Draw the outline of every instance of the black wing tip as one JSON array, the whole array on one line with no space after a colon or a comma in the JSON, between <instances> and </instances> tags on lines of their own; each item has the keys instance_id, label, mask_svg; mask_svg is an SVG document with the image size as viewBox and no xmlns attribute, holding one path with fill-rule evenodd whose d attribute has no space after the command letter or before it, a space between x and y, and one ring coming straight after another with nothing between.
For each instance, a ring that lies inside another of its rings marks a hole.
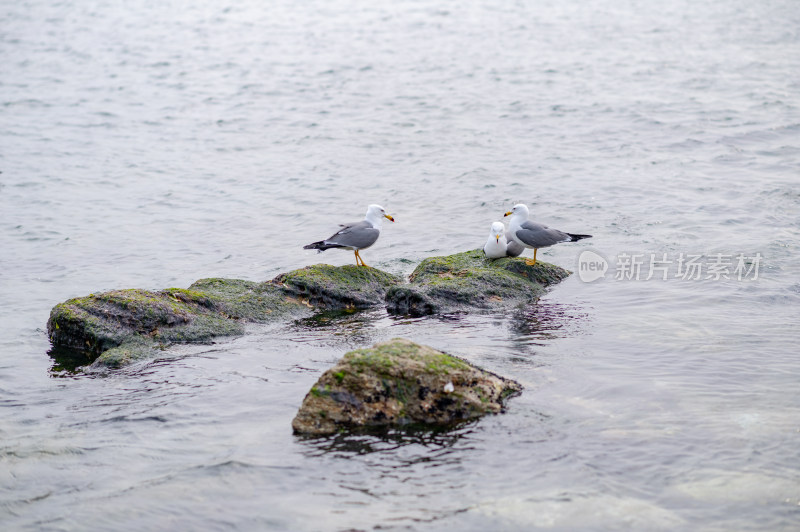
<instances>
[{"instance_id":1,"label":"black wing tip","mask_svg":"<svg viewBox=\"0 0 800 532\"><path fill-rule=\"evenodd\" d=\"M591 238L592 236L593 235L579 234L574 234L566 233L571 237L571 241L576 241L581 240L587 238Z\"/></svg>"},{"instance_id":2,"label":"black wing tip","mask_svg":"<svg viewBox=\"0 0 800 532\"><path fill-rule=\"evenodd\" d=\"M303 246L303 249L315 249L320 252L324 251L328 249L339 248L344 247L337 244L327 243L324 241L319 241Z\"/></svg>"}]
</instances>

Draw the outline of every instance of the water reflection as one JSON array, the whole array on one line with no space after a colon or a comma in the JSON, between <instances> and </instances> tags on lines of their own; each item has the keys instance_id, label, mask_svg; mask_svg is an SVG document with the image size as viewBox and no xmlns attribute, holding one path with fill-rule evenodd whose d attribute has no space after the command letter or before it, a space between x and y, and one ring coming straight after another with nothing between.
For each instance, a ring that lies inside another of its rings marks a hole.
<instances>
[{"instance_id":1,"label":"water reflection","mask_svg":"<svg viewBox=\"0 0 800 532\"><path fill-rule=\"evenodd\" d=\"M545 301L540 300L538 303L524 307L513 314L508 322L513 342L518 345L527 346L531 345L544 346L552 340L581 334L584 330L589 319L589 314L583 306Z\"/></svg>"},{"instance_id":2,"label":"water reflection","mask_svg":"<svg viewBox=\"0 0 800 532\"><path fill-rule=\"evenodd\" d=\"M285 325L284 330L290 337L292 342L305 344L326 346L330 350L337 352L366 346L375 343L380 336L380 329L379 324L385 313L379 310L366 310L356 311L339 310L321 312Z\"/></svg>"},{"instance_id":3,"label":"water reflection","mask_svg":"<svg viewBox=\"0 0 800 532\"><path fill-rule=\"evenodd\" d=\"M353 309L344 309L342 310L333 310L318 312L308 317L297 320L295 324L304 328L314 329L322 327L329 327L341 323L363 322L365 317L364 312Z\"/></svg>"},{"instance_id":4,"label":"water reflection","mask_svg":"<svg viewBox=\"0 0 800 532\"><path fill-rule=\"evenodd\" d=\"M308 317L297 320L292 325L298 329L310 332L316 332L322 330L329 331L333 331L338 334L348 335L359 334L366 334L366 330L374 328L377 322L385 316L385 313L379 310L374 311L362 310L334 310L318 312Z\"/></svg>"},{"instance_id":5,"label":"water reflection","mask_svg":"<svg viewBox=\"0 0 800 532\"><path fill-rule=\"evenodd\" d=\"M71 377L81 373L81 368L92 363L96 357L86 352L62 347L52 347L47 354L52 360L52 364L49 371L51 376L59 378Z\"/></svg>"},{"instance_id":6,"label":"water reflection","mask_svg":"<svg viewBox=\"0 0 800 532\"><path fill-rule=\"evenodd\" d=\"M458 443L463 440L468 440L476 421L472 420L448 428L426 427L417 425L400 428L376 428L365 431L344 433L326 437L296 436L297 441L306 448L304 454L310 457L315 457L332 454L335 456L347 458L353 455L363 455L377 453L391 453L401 448L411 446L420 446L426 449L424 460L431 460L435 455L429 453L453 448Z\"/></svg>"}]
</instances>

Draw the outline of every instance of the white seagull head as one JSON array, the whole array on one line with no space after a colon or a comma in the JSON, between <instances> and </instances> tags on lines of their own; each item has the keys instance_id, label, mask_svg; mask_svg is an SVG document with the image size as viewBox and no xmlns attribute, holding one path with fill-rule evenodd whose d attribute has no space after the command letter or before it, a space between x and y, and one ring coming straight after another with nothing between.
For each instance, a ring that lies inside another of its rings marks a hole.
<instances>
[{"instance_id":1,"label":"white seagull head","mask_svg":"<svg viewBox=\"0 0 800 532\"><path fill-rule=\"evenodd\" d=\"M529 215L529 210L525 204L521 204L521 203L516 205L509 211L504 214L504 216L510 216L510 215L514 218L522 218L527 219Z\"/></svg>"},{"instance_id":2,"label":"white seagull head","mask_svg":"<svg viewBox=\"0 0 800 532\"><path fill-rule=\"evenodd\" d=\"M371 223L374 227L379 227L381 223L383 218L386 218L393 222L395 221L393 217L386 213L385 209L379 205L375 204L368 205L368 207L365 219Z\"/></svg>"},{"instance_id":3,"label":"white seagull head","mask_svg":"<svg viewBox=\"0 0 800 532\"><path fill-rule=\"evenodd\" d=\"M498 243L500 238L505 236L505 227L502 222L497 222L492 223L490 236L495 238Z\"/></svg>"}]
</instances>

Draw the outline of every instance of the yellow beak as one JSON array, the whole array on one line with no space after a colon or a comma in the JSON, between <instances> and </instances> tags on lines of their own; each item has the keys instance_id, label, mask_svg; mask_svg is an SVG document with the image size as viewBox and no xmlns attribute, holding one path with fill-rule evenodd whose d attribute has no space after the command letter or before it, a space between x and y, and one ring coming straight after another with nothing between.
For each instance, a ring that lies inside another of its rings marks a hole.
<instances>
[{"instance_id":1,"label":"yellow beak","mask_svg":"<svg viewBox=\"0 0 800 532\"><path fill-rule=\"evenodd\" d=\"M511 215L512 213L513 212L509 211L505 213L504 216L504 217L507 216Z\"/></svg>"},{"instance_id":2,"label":"yellow beak","mask_svg":"<svg viewBox=\"0 0 800 532\"><path fill-rule=\"evenodd\" d=\"M497 236L496 234L496 240L499 244L499 235L500 237L499 233Z\"/></svg>"},{"instance_id":3,"label":"yellow beak","mask_svg":"<svg viewBox=\"0 0 800 532\"><path fill-rule=\"evenodd\" d=\"M395 221L393 217L387 214L386 214L383 216L393 222Z\"/></svg>"}]
</instances>

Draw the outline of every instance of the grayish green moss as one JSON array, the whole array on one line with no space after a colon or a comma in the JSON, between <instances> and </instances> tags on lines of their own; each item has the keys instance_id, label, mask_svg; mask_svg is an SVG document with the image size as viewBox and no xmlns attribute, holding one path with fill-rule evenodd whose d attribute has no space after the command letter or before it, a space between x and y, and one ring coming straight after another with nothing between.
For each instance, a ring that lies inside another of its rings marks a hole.
<instances>
[{"instance_id":1,"label":"grayish green moss","mask_svg":"<svg viewBox=\"0 0 800 532\"><path fill-rule=\"evenodd\" d=\"M349 265L338 267L320 264L282 274L275 278L273 282L295 297L308 301L312 305L329 309L366 308L377 306L382 304L388 289L399 284L401 280L390 274L374 268Z\"/></svg>"},{"instance_id":2,"label":"grayish green moss","mask_svg":"<svg viewBox=\"0 0 800 532\"><path fill-rule=\"evenodd\" d=\"M520 384L480 369L457 357L402 339L394 339L388 342L346 353L334 367L325 372L310 390L292 424L296 433L311 435L325 435L347 430L418 424L431 428L446 427L491 413L500 413L503 409L503 400L521 390Z\"/></svg>"},{"instance_id":3,"label":"grayish green moss","mask_svg":"<svg viewBox=\"0 0 800 532\"><path fill-rule=\"evenodd\" d=\"M415 270L406 284L391 274L370 267L317 265L281 274L271 281L261 282L213 278L199 280L187 288L169 288L161 291L117 290L71 299L53 307L47 326L48 333L55 350L73 350L115 365L142 357L143 353L175 343L207 342L218 336L243 334L245 322L264 322L308 315L312 308L325 311L341 310L347 311L385 305L390 311L417 315L474 308L486 308L532 301L543 292L543 287L561 280L569 274L566 270L544 263L529 267L523 259L486 260L480 250L424 260ZM115 349L110 355L100 356Z\"/></svg>"},{"instance_id":4,"label":"grayish green moss","mask_svg":"<svg viewBox=\"0 0 800 532\"><path fill-rule=\"evenodd\" d=\"M539 262L531 267L523 258L486 259L481 249L447 256L431 257L421 262L411 275L409 284L391 288L386 295L387 307L392 312L417 315L463 310L471 308L491 308L507 305L516 305L533 301L542 295L546 286L559 282L571 273L555 265Z\"/></svg>"},{"instance_id":5,"label":"grayish green moss","mask_svg":"<svg viewBox=\"0 0 800 532\"><path fill-rule=\"evenodd\" d=\"M243 334L245 322L263 322L275 318L308 313L308 307L273 284L223 279L204 279L193 284L189 289L171 288L156 292L143 290L118 290L71 299L54 307L47 324L49 337L55 348L78 351L97 359L95 363L117 367L151 354L154 350L175 343L209 342L215 337Z\"/></svg>"},{"instance_id":6,"label":"grayish green moss","mask_svg":"<svg viewBox=\"0 0 800 532\"><path fill-rule=\"evenodd\" d=\"M116 347L106 350L95 360L93 365L97 367L104 367L115 369L122 367L141 360L152 358L159 350L159 343L145 338L135 338Z\"/></svg>"}]
</instances>

